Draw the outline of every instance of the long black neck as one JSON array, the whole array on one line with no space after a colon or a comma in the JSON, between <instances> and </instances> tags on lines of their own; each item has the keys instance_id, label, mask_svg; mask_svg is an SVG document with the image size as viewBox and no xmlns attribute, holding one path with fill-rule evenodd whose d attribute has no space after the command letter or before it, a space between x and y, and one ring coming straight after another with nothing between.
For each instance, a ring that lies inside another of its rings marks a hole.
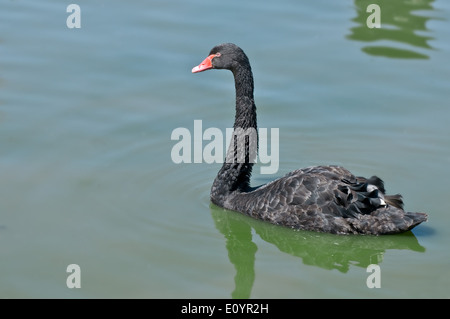
<instances>
[{"instance_id":1,"label":"long black neck","mask_svg":"<svg viewBox=\"0 0 450 319\"><path fill-rule=\"evenodd\" d=\"M252 71L249 63L240 64L231 70L233 73L235 81L236 99L236 112L234 126L234 130L230 146L224 163L213 183L211 190L211 200L216 204L220 206L224 206L227 196L236 191L241 192L245 192L249 190L250 186L250 180L253 164L256 158L258 137L257 134L257 128L256 107L254 101L254 88Z\"/></svg>"}]
</instances>

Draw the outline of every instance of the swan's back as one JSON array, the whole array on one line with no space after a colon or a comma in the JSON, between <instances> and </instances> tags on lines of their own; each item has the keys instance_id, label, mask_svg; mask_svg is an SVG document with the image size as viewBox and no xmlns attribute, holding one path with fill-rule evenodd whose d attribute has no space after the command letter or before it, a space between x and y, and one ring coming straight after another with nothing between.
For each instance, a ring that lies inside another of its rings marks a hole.
<instances>
[{"instance_id":1,"label":"swan's back","mask_svg":"<svg viewBox=\"0 0 450 319\"><path fill-rule=\"evenodd\" d=\"M375 176L368 179L356 177L344 168L336 166L320 166L301 169L289 173L283 177L250 192L233 194L225 204L225 208L243 212L253 217L293 228L342 234L346 233L365 234L388 234L406 231L426 220L426 214L420 213L407 213L403 211L403 203L400 195L385 195L385 191L383 181Z\"/></svg>"}]
</instances>

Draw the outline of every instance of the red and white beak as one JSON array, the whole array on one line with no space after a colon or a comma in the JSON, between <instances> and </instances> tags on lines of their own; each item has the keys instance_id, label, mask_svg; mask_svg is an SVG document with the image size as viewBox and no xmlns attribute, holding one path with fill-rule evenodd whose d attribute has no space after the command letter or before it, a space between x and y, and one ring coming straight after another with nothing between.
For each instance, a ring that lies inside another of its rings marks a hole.
<instances>
[{"instance_id":1,"label":"red and white beak","mask_svg":"<svg viewBox=\"0 0 450 319\"><path fill-rule=\"evenodd\" d=\"M200 64L192 69L192 73L196 73L211 69L213 68L212 64L212 60L216 55L217 54L214 54L210 55Z\"/></svg>"}]
</instances>

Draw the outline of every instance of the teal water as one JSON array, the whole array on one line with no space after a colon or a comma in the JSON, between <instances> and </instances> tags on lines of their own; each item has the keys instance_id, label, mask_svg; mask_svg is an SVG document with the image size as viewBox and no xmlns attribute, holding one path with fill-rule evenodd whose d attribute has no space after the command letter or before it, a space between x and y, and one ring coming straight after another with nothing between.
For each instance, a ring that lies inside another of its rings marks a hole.
<instances>
[{"instance_id":1,"label":"teal water","mask_svg":"<svg viewBox=\"0 0 450 319\"><path fill-rule=\"evenodd\" d=\"M232 1L77 1L81 9L81 29L68 29L66 4L49 0L37 1L3 1L0 5L0 249L0 298L409 298L450 298L450 205L447 199L450 161L450 109L448 105L450 82L450 4L445 1L324 1L304 2L281 0L274 3ZM220 70L191 75L191 68L202 61L214 45L231 41L241 46L249 56L254 73L259 127L279 129L279 171L265 176L256 166L252 184L262 184L300 167L323 164L343 165L357 175L382 177L390 193L402 193L407 211L427 211L430 221L405 234L392 236L343 236L295 231L267 224L216 207L209 203L209 190L220 163L173 163L171 132L181 126L193 131L194 120L202 120L203 128L231 128L234 117L234 86L231 74ZM381 9L381 29L368 29L366 7L375 2ZM367 288L369 264L380 265L381 288ZM81 288L67 288L69 264L79 264Z\"/></svg>"}]
</instances>

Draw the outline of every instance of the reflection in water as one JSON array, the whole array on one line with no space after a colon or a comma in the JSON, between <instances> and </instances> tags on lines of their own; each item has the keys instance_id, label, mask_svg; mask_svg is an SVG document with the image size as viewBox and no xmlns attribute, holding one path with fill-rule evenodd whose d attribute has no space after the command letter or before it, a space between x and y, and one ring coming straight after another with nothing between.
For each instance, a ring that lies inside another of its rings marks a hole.
<instances>
[{"instance_id":1,"label":"reflection in water","mask_svg":"<svg viewBox=\"0 0 450 319\"><path fill-rule=\"evenodd\" d=\"M360 25L350 29L352 33L346 37L353 40L366 42L383 41L393 41L397 44L405 45L410 48L405 48L393 47L391 43L387 45L369 46L362 47L362 51L375 56L381 56L395 58L405 58L428 59L428 56L411 49L411 47L429 49L433 48L427 43L432 37L423 35L423 32L427 32L426 22L432 18L412 13L413 11L420 10L433 10L431 3L435 0L418 0L414 1L400 0L354 0L358 16L351 20L356 22ZM366 21L371 14L366 12L367 8L371 4L378 4L381 10L381 28L368 28ZM416 33L422 31L422 35Z\"/></svg>"},{"instance_id":2,"label":"reflection in water","mask_svg":"<svg viewBox=\"0 0 450 319\"><path fill-rule=\"evenodd\" d=\"M252 241L252 228L265 241L274 245L281 251L300 258L304 264L315 266L325 269L336 269L345 274L352 265L366 268L368 265L381 263L385 251L389 249L406 249L424 253L425 248L420 245L414 235L410 232L398 235L372 236L365 236L351 235L345 236L305 231L297 231L263 222L235 212L228 211L211 204L210 209L217 229L224 235L229 258L236 270L235 283L235 289L232 293L232 298L250 298L255 276L255 271L254 267L257 248L256 244Z\"/></svg>"}]
</instances>

